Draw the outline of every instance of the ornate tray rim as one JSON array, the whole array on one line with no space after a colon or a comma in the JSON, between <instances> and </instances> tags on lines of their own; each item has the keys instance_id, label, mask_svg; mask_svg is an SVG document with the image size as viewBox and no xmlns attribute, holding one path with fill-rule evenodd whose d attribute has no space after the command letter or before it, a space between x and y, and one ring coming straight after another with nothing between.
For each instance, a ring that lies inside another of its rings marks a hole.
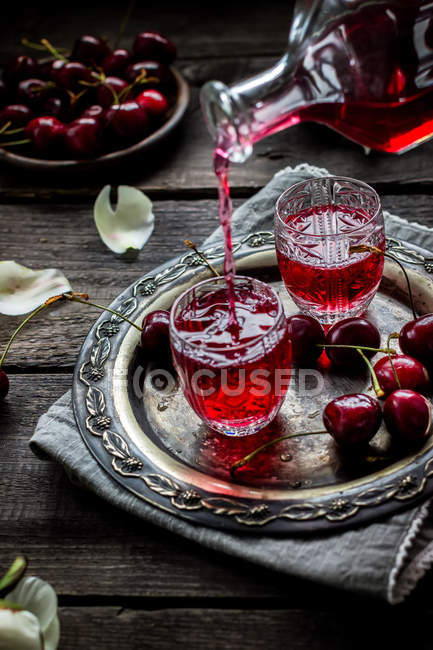
<instances>
[{"instance_id":1,"label":"ornate tray rim","mask_svg":"<svg viewBox=\"0 0 433 650\"><path fill-rule=\"evenodd\" d=\"M73 407L78 428L89 450L106 472L123 487L151 505L200 524L231 530L273 534L280 532L300 533L315 532L353 526L413 505L433 492L433 440L417 453L383 470L383 476L392 475L379 486L372 479L359 481L367 488L362 490L355 484L345 492L336 488L328 496L324 487L322 498L313 496L306 500L308 489L287 490L287 499L259 499L252 488L249 495L233 498L206 491L161 471L130 439L126 440L121 422L114 411L108 414L107 395L114 401L114 392L109 377L108 368L114 369L118 352L130 327L115 315L105 311L91 329L83 345L75 368L73 388ZM147 274L121 293L110 306L130 318L138 311L142 314L165 290L176 286L176 281L197 281L197 271L208 272L201 259L192 251L156 268L152 274ZM270 252L274 246L273 232L262 231L253 233L234 243L235 258L242 260L254 254ZM390 238L388 244L396 254L407 262L425 266L426 272L429 259L398 241ZM222 244L204 249L207 258L216 264L223 262ZM140 304L139 294L146 302Z\"/></svg>"}]
</instances>

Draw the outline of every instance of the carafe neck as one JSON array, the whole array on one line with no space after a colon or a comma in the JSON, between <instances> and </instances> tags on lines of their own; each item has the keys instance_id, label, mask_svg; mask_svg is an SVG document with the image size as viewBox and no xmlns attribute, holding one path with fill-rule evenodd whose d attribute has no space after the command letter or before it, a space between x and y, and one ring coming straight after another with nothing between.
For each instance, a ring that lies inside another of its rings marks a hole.
<instances>
[{"instance_id":1,"label":"carafe neck","mask_svg":"<svg viewBox=\"0 0 433 650\"><path fill-rule=\"evenodd\" d=\"M266 71L241 81L229 87L219 81L210 81L203 86L201 93L201 104L208 128L217 145L232 162L244 162L251 154L254 143L270 133L278 130L277 125L303 101L303 94L293 73L288 53ZM290 125L285 123L284 128Z\"/></svg>"}]
</instances>

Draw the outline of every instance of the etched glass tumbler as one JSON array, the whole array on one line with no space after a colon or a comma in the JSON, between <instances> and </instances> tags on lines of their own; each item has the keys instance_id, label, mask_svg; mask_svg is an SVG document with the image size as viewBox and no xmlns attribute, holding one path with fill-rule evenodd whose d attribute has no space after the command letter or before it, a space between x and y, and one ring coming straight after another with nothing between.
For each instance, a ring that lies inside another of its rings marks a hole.
<instances>
[{"instance_id":1,"label":"etched glass tumbler","mask_svg":"<svg viewBox=\"0 0 433 650\"><path fill-rule=\"evenodd\" d=\"M365 311L377 291L382 275L384 263L384 256L370 248L385 250L385 239L383 218L380 200L375 190L363 182L349 178L328 176L306 180L296 184L283 192L276 202L275 219L275 239L279 268L288 292L301 311L314 317L324 324L331 324L340 319L360 315Z\"/></svg>"}]
</instances>

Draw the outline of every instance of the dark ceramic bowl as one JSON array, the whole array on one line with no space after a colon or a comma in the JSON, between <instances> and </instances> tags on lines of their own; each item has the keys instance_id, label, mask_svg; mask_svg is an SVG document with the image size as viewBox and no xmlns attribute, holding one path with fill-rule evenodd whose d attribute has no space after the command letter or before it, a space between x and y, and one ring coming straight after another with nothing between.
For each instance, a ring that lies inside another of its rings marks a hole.
<instances>
[{"instance_id":1,"label":"dark ceramic bowl","mask_svg":"<svg viewBox=\"0 0 433 650\"><path fill-rule=\"evenodd\" d=\"M122 149L117 149L94 158L76 159L45 159L16 153L10 150L0 149L0 162L5 162L15 166L34 171L60 171L64 169L71 171L80 171L88 169L98 169L116 163L136 154L146 151L169 135L177 126L184 115L189 102L189 87L186 81L176 68L170 67L176 82L177 90L175 101L168 114L168 119L159 128L143 139Z\"/></svg>"}]
</instances>

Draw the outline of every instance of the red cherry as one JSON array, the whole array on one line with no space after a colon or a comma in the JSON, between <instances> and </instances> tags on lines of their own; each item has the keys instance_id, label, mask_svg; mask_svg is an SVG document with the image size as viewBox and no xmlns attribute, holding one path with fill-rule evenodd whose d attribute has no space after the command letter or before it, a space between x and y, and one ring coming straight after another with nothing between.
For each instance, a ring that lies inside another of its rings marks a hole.
<instances>
[{"instance_id":1,"label":"red cherry","mask_svg":"<svg viewBox=\"0 0 433 650\"><path fill-rule=\"evenodd\" d=\"M17 96L20 101L24 102L30 106L36 106L46 99L51 89L47 82L43 80L35 78L31 78L20 81L18 85Z\"/></svg>"},{"instance_id":2,"label":"red cherry","mask_svg":"<svg viewBox=\"0 0 433 650\"><path fill-rule=\"evenodd\" d=\"M412 444L420 442L429 436L431 428L432 418L432 408L430 403L423 395L411 390L402 389L395 391L388 396L384 405L384 418L386 426L393 439L398 443L403 444Z\"/></svg>"},{"instance_id":3,"label":"red cherry","mask_svg":"<svg viewBox=\"0 0 433 650\"><path fill-rule=\"evenodd\" d=\"M431 384L426 367L420 362L412 357L405 355L395 355L391 358L402 389L408 389L423 393L429 393L431 389ZM395 378L391 363L387 355L378 360L374 366L374 369L380 385L386 396L399 388Z\"/></svg>"},{"instance_id":4,"label":"red cherry","mask_svg":"<svg viewBox=\"0 0 433 650\"><path fill-rule=\"evenodd\" d=\"M116 49L110 54L102 61L102 68L106 75L118 75L123 72L123 71L130 62L131 58L131 55L128 50L124 49Z\"/></svg>"},{"instance_id":5,"label":"red cherry","mask_svg":"<svg viewBox=\"0 0 433 650\"><path fill-rule=\"evenodd\" d=\"M62 60L57 59L48 63L42 64L39 70L41 78L43 76L54 82L58 85L60 82L59 77L61 70L65 67L66 62Z\"/></svg>"},{"instance_id":6,"label":"red cherry","mask_svg":"<svg viewBox=\"0 0 433 650\"><path fill-rule=\"evenodd\" d=\"M325 342L325 334L322 326L317 320L310 316L302 314L296 314L287 318L287 325L288 337L292 343L292 359L295 364L305 366L309 364L314 364L322 353L323 349L317 346Z\"/></svg>"},{"instance_id":7,"label":"red cherry","mask_svg":"<svg viewBox=\"0 0 433 650\"><path fill-rule=\"evenodd\" d=\"M55 117L64 121L67 121L70 114L70 101L67 95L63 96L59 95L53 95L55 96L48 97L43 103L41 107L41 111L44 115L51 116Z\"/></svg>"},{"instance_id":8,"label":"red cherry","mask_svg":"<svg viewBox=\"0 0 433 650\"><path fill-rule=\"evenodd\" d=\"M64 138L65 144L70 153L77 157L87 157L93 155L97 151L100 146L101 125L98 119L88 117L77 119L66 126Z\"/></svg>"},{"instance_id":9,"label":"red cherry","mask_svg":"<svg viewBox=\"0 0 433 650\"><path fill-rule=\"evenodd\" d=\"M7 375L1 368L0 370L0 400L4 399L8 393L9 389L9 380Z\"/></svg>"},{"instance_id":10,"label":"red cherry","mask_svg":"<svg viewBox=\"0 0 433 650\"><path fill-rule=\"evenodd\" d=\"M37 62L31 57L23 55L18 55L5 66L3 73L3 80L8 84L15 84L21 80L27 78L32 77L35 73L37 69Z\"/></svg>"},{"instance_id":11,"label":"red cherry","mask_svg":"<svg viewBox=\"0 0 433 650\"><path fill-rule=\"evenodd\" d=\"M400 333L399 343L402 351L406 354L414 357L428 366L433 365L433 314L427 314L405 324Z\"/></svg>"},{"instance_id":12,"label":"red cherry","mask_svg":"<svg viewBox=\"0 0 433 650\"><path fill-rule=\"evenodd\" d=\"M20 127L26 125L32 117L32 112L30 108L25 105L17 104L13 104L5 107L0 113L0 126L4 125L7 122L11 122L13 127Z\"/></svg>"},{"instance_id":13,"label":"red cherry","mask_svg":"<svg viewBox=\"0 0 433 650\"><path fill-rule=\"evenodd\" d=\"M161 63L170 64L176 59L177 53L175 45L167 38L159 32L152 31L140 33L136 36L133 47L134 57L143 59L147 58L161 62Z\"/></svg>"},{"instance_id":14,"label":"red cherry","mask_svg":"<svg viewBox=\"0 0 433 650\"><path fill-rule=\"evenodd\" d=\"M83 90L87 87L80 82L89 83L93 81L90 71L83 63L75 61L70 61L56 68L55 75L57 83L68 90L75 91Z\"/></svg>"},{"instance_id":15,"label":"red cherry","mask_svg":"<svg viewBox=\"0 0 433 650\"><path fill-rule=\"evenodd\" d=\"M50 116L43 116L35 118L28 123L25 130L26 137L30 138L36 149L43 152L52 151L60 147L63 141L63 137L65 132L65 125L54 117Z\"/></svg>"},{"instance_id":16,"label":"red cherry","mask_svg":"<svg viewBox=\"0 0 433 650\"><path fill-rule=\"evenodd\" d=\"M110 126L117 135L127 138L140 137L144 135L148 126L148 117L146 111L138 104L134 101L130 101L117 105L112 106L107 112L107 120Z\"/></svg>"},{"instance_id":17,"label":"red cherry","mask_svg":"<svg viewBox=\"0 0 433 650\"><path fill-rule=\"evenodd\" d=\"M152 87L155 85L163 85L168 83L171 78L171 72L167 65L154 61L141 61L129 65L126 69L124 75L128 82L132 83L136 80L138 76L144 73L145 78L150 80L146 83L146 87Z\"/></svg>"},{"instance_id":18,"label":"red cherry","mask_svg":"<svg viewBox=\"0 0 433 650\"><path fill-rule=\"evenodd\" d=\"M83 118L92 118L100 122L100 124L103 128L106 124L107 120L106 111L102 106L96 104L91 106L84 110L80 117Z\"/></svg>"},{"instance_id":19,"label":"red cherry","mask_svg":"<svg viewBox=\"0 0 433 650\"><path fill-rule=\"evenodd\" d=\"M89 65L91 64L100 63L105 58L110 55L110 49L107 44L103 39L89 35L81 35L75 42L71 57L72 59Z\"/></svg>"},{"instance_id":20,"label":"red cherry","mask_svg":"<svg viewBox=\"0 0 433 650\"><path fill-rule=\"evenodd\" d=\"M96 97L97 101L102 107L107 108L116 103L114 92L118 96L128 87L128 83L124 80L118 77L108 76L105 80L98 88ZM129 99L125 96L122 96L122 100ZM114 93L110 90L113 89Z\"/></svg>"},{"instance_id":21,"label":"red cherry","mask_svg":"<svg viewBox=\"0 0 433 650\"><path fill-rule=\"evenodd\" d=\"M330 345L356 345L377 348L380 346L380 334L378 330L371 322L364 318L351 317L340 321L334 324L328 331L326 337L326 344ZM356 350L348 348L326 348L326 354L334 364L343 366L359 366L363 364L363 360ZM364 350L364 354L368 357L374 356L375 352Z\"/></svg>"},{"instance_id":22,"label":"red cherry","mask_svg":"<svg viewBox=\"0 0 433 650\"><path fill-rule=\"evenodd\" d=\"M168 108L168 103L165 97L158 90L154 89L150 89L142 91L137 97L136 101L139 105L146 109L150 115L157 117L161 116L165 114Z\"/></svg>"},{"instance_id":23,"label":"red cherry","mask_svg":"<svg viewBox=\"0 0 433 650\"><path fill-rule=\"evenodd\" d=\"M149 313L144 317L142 326L143 328L141 336L141 349L145 352L146 358L153 360L165 360L170 353L169 328L170 315L168 311L160 310L156 310Z\"/></svg>"},{"instance_id":24,"label":"red cherry","mask_svg":"<svg viewBox=\"0 0 433 650\"><path fill-rule=\"evenodd\" d=\"M343 448L356 448L370 441L379 429L382 419L382 414L380 406L377 400L365 394L347 394L339 397L328 403L323 412L323 420L325 427L337 444Z\"/></svg>"}]
</instances>

